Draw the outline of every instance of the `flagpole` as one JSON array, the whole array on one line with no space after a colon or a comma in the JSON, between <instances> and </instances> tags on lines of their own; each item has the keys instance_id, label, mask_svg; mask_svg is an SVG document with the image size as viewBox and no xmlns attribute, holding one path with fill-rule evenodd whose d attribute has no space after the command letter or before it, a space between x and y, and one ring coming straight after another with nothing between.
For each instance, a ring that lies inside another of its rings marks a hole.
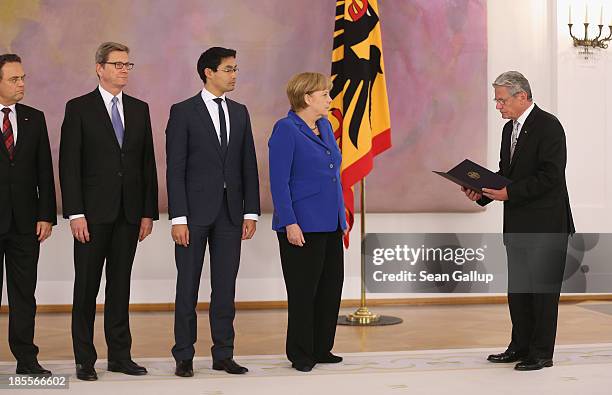
<instances>
[{"instance_id":1,"label":"flagpole","mask_svg":"<svg viewBox=\"0 0 612 395\"><path fill-rule=\"evenodd\" d=\"M353 313L346 316L340 316L338 319L338 325L361 326L373 326L392 325L401 323L403 320L398 317L379 315L372 312L368 309L366 302L366 285L365 287L366 272L365 268L366 262L365 248L366 230L366 207L365 184L365 177L360 180L360 205L361 211L360 215L361 221L361 227L360 231L361 237L361 242L360 246L361 250L361 292L360 307Z\"/></svg>"}]
</instances>

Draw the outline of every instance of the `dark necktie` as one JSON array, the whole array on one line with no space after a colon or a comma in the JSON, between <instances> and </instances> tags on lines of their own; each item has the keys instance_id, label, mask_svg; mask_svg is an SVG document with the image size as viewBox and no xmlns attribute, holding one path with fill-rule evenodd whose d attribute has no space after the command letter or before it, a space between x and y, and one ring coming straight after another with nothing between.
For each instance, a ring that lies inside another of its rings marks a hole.
<instances>
[{"instance_id":1,"label":"dark necktie","mask_svg":"<svg viewBox=\"0 0 612 395\"><path fill-rule=\"evenodd\" d=\"M221 149L223 155L225 155L227 148L228 143L227 138L227 131L225 115L222 105L223 98L216 98L212 99L217 103L218 107L219 115L219 129Z\"/></svg>"},{"instance_id":2,"label":"dark necktie","mask_svg":"<svg viewBox=\"0 0 612 395\"><path fill-rule=\"evenodd\" d=\"M14 150L15 148L14 143L14 139L12 126L9 118L9 114L11 111L11 109L7 107L2 109L4 116L2 126L2 135L4 144L9 154L10 160L13 160Z\"/></svg>"}]
</instances>

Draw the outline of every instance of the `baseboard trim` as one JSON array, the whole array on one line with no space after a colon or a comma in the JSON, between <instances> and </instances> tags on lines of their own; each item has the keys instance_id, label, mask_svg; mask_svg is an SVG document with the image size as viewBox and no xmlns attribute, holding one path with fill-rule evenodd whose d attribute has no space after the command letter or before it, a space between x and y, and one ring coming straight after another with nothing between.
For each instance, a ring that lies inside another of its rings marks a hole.
<instances>
[{"instance_id":1,"label":"baseboard trim","mask_svg":"<svg viewBox=\"0 0 612 395\"><path fill-rule=\"evenodd\" d=\"M368 307L387 306L411 306L434 305L461 305L484 304L502 304L507 302L507 297L504 295L500 295L480 296L459 296L437 297L412 298L369 299L367 302ZM235 303L238 310L252 310L287 309L287 301L282 301L241 301ZM612 294L569 294L561 296L561 302L566 303L574 303L588 301L612 301ZM161 312L174 311L174 303L136 303L130 305L130 311L135 312ZM57 305L37 305L37 312L42 313L71 313L72 305L67 304ZM342 301L341 306L347 308L360 306L360 299L347 299ZM208 310L209 302L198 303L197 310ZM3 305L0 309L0 314L4 314L8 313L8 307ZM97 307L97 311L103 311L104 305L100 303Z\"/></svg>"}]
</instances>

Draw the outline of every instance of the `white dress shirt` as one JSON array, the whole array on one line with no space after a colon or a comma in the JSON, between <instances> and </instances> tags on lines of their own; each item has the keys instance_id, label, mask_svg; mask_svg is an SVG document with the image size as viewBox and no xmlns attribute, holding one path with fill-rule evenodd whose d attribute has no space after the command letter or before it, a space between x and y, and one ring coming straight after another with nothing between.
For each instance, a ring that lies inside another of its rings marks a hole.
<instances>
[{"instance_id":1,"label":"white dress shirt","mask_svg":"<svg viewBox=\"0 0 612 395\"><path fill-rule=\"evenodd\" d=\"M220 124L218 104L213 100L218 97L213 94L204 88L201 93L201 96L211 117L220 144L221 141L220 134ZM227 141L229 147L230 135L230 118L225 95L225 93L219 97L223 100L221 104L225 115L225 119L227 135ZM183 216L181 217L176 217L171 219L171 225L187 224L187 217ZM244 215L244 219L258 220L258 215L249 213Z\"/></svg>"},{"instance_id":2,"label":"white dress shirt","mask_svg":"<svg viewBox=\"0 0 612 395\"><path fill-rule=\"evenodd\" d=\"M11 111L8 116L10 122L12 127L13 137L14 142L12 143L16 146L17 143L18 129L16 113L16 106L14 103L13 105L7 106L2 105L2 109L7 108L9 108ZM0 120L0 130L1 128L1 123L4 118L4 113L0 113L2 120Z\"/></svg>"},{"instance_id":3,"label":"white dress shirt","mask_svg":"<svg viewBox=\"0 0 612 395\"><path fill-rule=\"evenodd\" d=\"M112 122L112 100L115 96L114 96L109 92L99 85L98 89L102 96L109 118ZM124 116L122 96L122 90L116 96L118 98L117 105L118 110L121 120L122 124L125 128Z\"/></svg>"},{"instance_id":4,"label":"white dress shirt","mask_svg":"<svg viewBox=\"0 0 612 395\"><path fill-rule=\"evenodd\" d=\"M112 99L116 96L114 96L109 92L107 92L100 84L98 88L104 102L109 117L112 123ZM122 90L117 95L118 100L117 103L117 107L122 123L125 129L124 113L123 111ZM85 217L84 214L69 215L69 220L73 220L73 219Z\"/></svg>"},{"instance_id":5,"label":"white dress shirt","mask_svg":"<svg viewBox=\"0 0 612 395\"><path fill-rule=\"evenodd\" d=\"M220 127L219 112L217 103L213 100L218 97L208 91L204 88L201 93L202 98L211 117L219 142L221 142L220 135ZM219 97L222 99L222 106L225 116L226 129L228 146L229 146L230 132L230 119L225 94L224 94Z\"/></svg>"}]
</instances>

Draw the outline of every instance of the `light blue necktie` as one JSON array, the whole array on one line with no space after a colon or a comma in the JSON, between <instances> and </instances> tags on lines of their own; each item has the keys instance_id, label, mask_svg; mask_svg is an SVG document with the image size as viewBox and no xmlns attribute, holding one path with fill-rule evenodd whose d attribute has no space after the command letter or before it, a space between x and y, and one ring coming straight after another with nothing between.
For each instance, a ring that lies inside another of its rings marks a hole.
<instances>
[{"instance_id":1,"label":"light blue necktie","mask_svg":"<svg viewBox=\"0 0 612 395\"><path fill-rule=\"evenodd\" d=\"M117 105L118 99L117 97L113 97L112 101L111 118L112 123L118 143L122 147L124 135L124 129L118 109Z\"/></svg>"}]
</instances>

